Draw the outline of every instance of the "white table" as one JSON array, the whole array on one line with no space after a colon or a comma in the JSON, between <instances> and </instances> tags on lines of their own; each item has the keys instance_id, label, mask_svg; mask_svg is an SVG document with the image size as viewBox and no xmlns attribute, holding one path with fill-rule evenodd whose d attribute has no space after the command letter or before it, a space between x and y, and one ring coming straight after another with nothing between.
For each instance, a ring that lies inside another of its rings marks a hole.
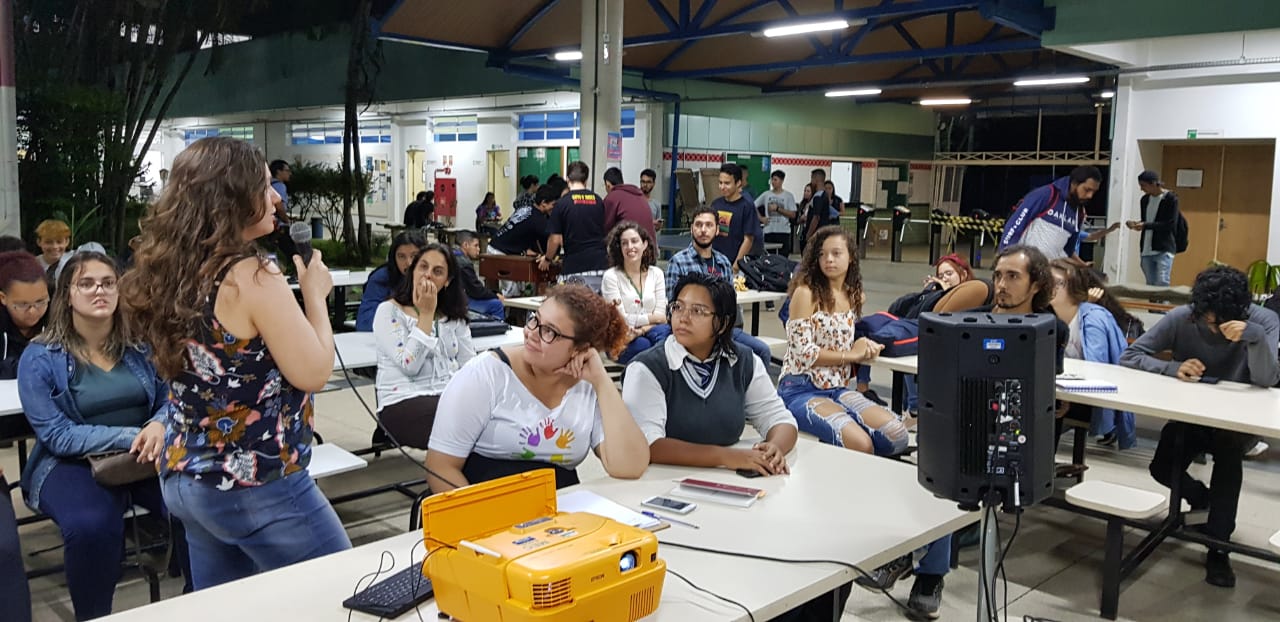
<instances>
[{"instance_id":1,"label":"white table","mask_svg":"<svg viewBox=\"0 0 1280 622\"><path fill-rule=\"evenodd\" d=\"M369 367L377 367L377 356L375 340L373 332L346 332L334 334L335 350L335 357L332 370L339 373L343 368L343 363L348 370Z\"/></svg>"},{"instance_id":2,"label":"white table","mask_svg":"<svg viewBox=\"0 0 1280 622\"><path fill-rule=\"evenodd\" d=\"M0 380L0 416L17 415L22 415L24 411L19 397L17 379L10 380Z\"/></svg>"},{"instance_id":3,"label":"white table","mask_svg":"<svg viewBox=\"0 0 1280 622\"><path fill-rule=\"evenodd\" d=\"M344 328L346 296L346 288L353 286L363 286L367 281L372 271L364 270L360 271L338 270L331 269L330 273L333 280L333 289L330 295L330 305L331 325L336 333ZM294 283L290 287L296 290L300 289L300 284Z\"/></svg>"},{"instance_id":4,"label":"white table","mask_svg":"<svg viewBox=\"0 0 1280 622\"><path fill-rule=\"evenodd\" d=\"M311 460L308 466L308 470L313 479L317 479L365 468L369 464L364 459L331 443L315 444L312 448Z\"/></svg>"},{"instance_id":5,"label":"white table","mask_svg":"<svg viewBox=\"0 0 1280 622\"><path fill-rule=\"evenodd\" d=\"M791 457L792 475L750 480L750 485L768 490L768 495L747 510L705 503L682 519L702 527L696 530L676 525L659 532L659 553L668 567L708 590L744 604L759 621L773 617L852 580L853 571L835 564L805 564L773 562L686 550L668 545L674 543L794 559L837 559L868 570L977 520L977 514L960 512L953 503L936 499L917 485L915 469L910 466L802 439ZM233 598L241 609L255 611L255 616L285 615L301 619L342 620L349 613L340 606L362 575L376 571L383 550L395 555L394 571L407 566L412 549L414 563L422 559L421 534L412 532L344 552L118 614L107 620L159 622L196 611L215 610ZM727 470L654 466L638 481L602 479L580 485L634 509L644 497L669 491L675 478L691 475L736 484L748 482ZM660 607L647 621L746 620L744 611L694 590L670 573L665 581ZM432 600L419 609L424 619L433 619L437 611ZM371 622L375 618L356 612L351 619ZM294 596L286 600L277 596L286 590ZM399 620L417 620L412 611Z\"/></svg>"},{"instance_id":6,"label":"white table","mask_svg":"<svg viewBox=\"0 0 1280 622\"><path fill-rule=\"evenodd\" d=\"M1056 399L1098 407L1132 412L1169 420L1270 437L1280 436L1280 390L1264 388L1227 381L1214 385L1183 382L1171 377L1120 366L1066 358L1063 371L1090 379L1103 380L1116 384L1119 389L1113 393L1091 393L1056 390ZM918 373L918 356L880 357L870 363L901 373L912 374Z\"/></svg>"}]
</instances>

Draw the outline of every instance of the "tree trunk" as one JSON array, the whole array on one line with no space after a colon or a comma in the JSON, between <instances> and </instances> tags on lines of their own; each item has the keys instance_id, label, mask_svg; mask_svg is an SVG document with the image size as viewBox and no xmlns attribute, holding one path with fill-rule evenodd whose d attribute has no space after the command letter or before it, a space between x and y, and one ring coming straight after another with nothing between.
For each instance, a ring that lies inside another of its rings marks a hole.
<instances>
[{"instance_id":1,"label":"tree trunk","mask_svg":"<svg viewBox=\"0 0 1280 622\"><path fill-rule=\"evenodd\" d=\"M356 223L354 235L355 249L361 262L368 263L371 254L365 199L364 166L360 149L360 133L357 109L363 91L370 91L367 80L363 80L365 57L367 52L369 29L369 20L372 0L359 0L352 23L345 93L344 162L348 148L352 159L349 174L344 177L351 184L349 194L354 200L356 211ZM344 202L344 221L349 228L352 224L350 198Z\"/></svg>"}]
</instances>

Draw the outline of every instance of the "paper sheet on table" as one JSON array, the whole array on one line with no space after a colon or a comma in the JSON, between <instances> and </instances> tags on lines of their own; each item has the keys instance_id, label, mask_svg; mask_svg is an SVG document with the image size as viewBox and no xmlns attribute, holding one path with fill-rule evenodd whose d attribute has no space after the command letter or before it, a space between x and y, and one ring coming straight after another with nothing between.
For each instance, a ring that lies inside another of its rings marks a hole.
<instances>
[{"instance_id":1,"label":"paper sheet on table","mask_svg":"<svg viewBox=\"0 0 1280 622\"><path fill-rule=\"evenodd\" d=\"M656 530L662 523L658 520L646 516L590 491L584 490L576 490L559 494L557 498L557 507L559 512L586 512L612 519L621 523L648 530Z\"/></svg>"}]
</instances>

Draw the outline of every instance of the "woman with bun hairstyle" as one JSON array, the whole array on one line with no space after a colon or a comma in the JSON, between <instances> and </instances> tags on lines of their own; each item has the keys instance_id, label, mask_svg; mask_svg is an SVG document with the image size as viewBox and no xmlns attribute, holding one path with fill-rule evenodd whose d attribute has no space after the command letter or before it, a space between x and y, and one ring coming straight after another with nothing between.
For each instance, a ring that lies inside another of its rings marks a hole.
<instances>
[{"instance_id":1,"label":"woman with bun hairstyle","mask_svg":"<svg viewBox=\"0 0 1280 622\"><path fill-rule=\"evenodd\" d=\"M539 468L556 467L557 488L578 483L575 469L592 449L611 477L630 479L642 475L649 462L649 445L603 366L599 353L605 351L616 357L625 343L629 329L614 307L585 286L566 284L553 288L537 311L530 314L524 329L524 345L504 347L476 357L455 374L440 399L426 459L430 488L436 492Z\"/></svg>"}]
</instances>

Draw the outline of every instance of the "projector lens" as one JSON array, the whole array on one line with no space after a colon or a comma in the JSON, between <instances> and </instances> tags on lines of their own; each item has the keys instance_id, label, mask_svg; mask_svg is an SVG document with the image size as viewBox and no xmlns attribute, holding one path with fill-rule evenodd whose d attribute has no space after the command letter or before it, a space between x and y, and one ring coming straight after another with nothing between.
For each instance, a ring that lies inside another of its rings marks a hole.
<instances>
[{"instance_id":1,"label":"projector lens","mask_svg":"<svg viewBox=\"0 0 1280 622\"><path fill-rule=\"evenodd\" d=\"M630 551L623 554L620 559L619 564L620 571L624 573L635 569L638 563L637 557L635 553Z\"/></svg>"}]
</instances>

